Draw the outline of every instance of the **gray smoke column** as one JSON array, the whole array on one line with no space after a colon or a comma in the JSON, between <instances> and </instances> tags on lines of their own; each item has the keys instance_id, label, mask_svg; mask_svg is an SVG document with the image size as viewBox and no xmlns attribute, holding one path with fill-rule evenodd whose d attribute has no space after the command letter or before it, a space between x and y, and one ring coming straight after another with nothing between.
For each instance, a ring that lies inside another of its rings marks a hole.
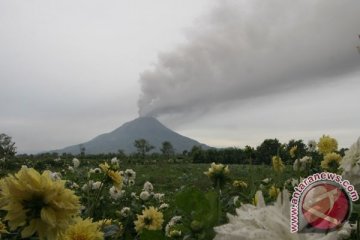
<instances>
[{"instance_id":1,"label":"gray smoke column","mask_svg":"<svg viewBox=\"0 0 360 240\"><path fill-rule=\"evenodd\" d=\"M170 52L159 55L159 59L153 69L143 72L140 77L141 93L138 103L140 116L157 116L165 114L187 114L208 109L227 102L240 101L259 96L264 96L327 83L341 79L342 75L358 71L360 66L360 59L356 47L359 43L357 36L360 32L360 0L274 0L270 1L264 0L220 0L212 11L201 19L187 34L187 42Z\"/></svg>"}]
</instances>

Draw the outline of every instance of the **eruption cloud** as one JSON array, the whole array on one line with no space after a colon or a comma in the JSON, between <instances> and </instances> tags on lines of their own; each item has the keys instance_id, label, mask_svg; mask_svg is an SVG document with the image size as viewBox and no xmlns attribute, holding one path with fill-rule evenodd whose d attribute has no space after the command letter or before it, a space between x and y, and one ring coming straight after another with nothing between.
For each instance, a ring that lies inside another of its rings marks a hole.
<instances>
[{"instance_id":1,"label":"eruption cloud","mask_svg":"<svg viewBox=\"0 0 360 240\"><path fill-rule=\"evenodd\" d=\"M201 19L187 34L187 42L175 49L171 52L160 54L157 62L153 69L144 72L140 75L141 93L138 103L140 116L156 116L170 114L191 114L195 112L202 112L227 102L241 101L260 96L265 96L340 80L341 76L358 71L360 67L359 55L355 47L359 44L357 36L360 32L360 0L295 0L291 1L285 0L264 1L260 0L219 0L213 10Z\"/></svg>"}]
</instances>

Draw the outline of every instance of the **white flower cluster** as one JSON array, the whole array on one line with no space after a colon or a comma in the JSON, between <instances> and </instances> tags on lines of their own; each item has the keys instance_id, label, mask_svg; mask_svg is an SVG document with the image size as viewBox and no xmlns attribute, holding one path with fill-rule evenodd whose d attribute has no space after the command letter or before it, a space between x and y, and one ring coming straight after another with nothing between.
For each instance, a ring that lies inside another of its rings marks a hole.
<instances>
[{"instance_id":1,"label":"white flower cluster","mask_svg":"<svg viewBox=\"0 0 360 240\"><path fill-rule=\"evenodd\" d=\"M342 177L345 179L349 180L352 185L354 185L356 190L360 193L360 136L357 141L351 146L349 150L345 152L345 156L342 159L340 163L339 169L343 170L342 171Z\"/></svg>"},{"instance_id":2,"label":"white flower cluster","mask_svg":"<svg viewBox=\"0 0 360 240\"><path fill-rule=\"evenodd\" d=\"M123 183L126 185L131 186L135 185L136 173L133 169L126 169L125 172L121 171L121 175L125 178L123 178Z\"/></svg>"}]
</instances>

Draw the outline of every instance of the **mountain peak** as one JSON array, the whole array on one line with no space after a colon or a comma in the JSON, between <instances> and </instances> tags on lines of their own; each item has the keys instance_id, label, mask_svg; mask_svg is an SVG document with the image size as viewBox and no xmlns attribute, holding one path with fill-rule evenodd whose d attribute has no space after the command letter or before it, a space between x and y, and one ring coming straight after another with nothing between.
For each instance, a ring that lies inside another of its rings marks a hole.
<instances>
[{"instance_id":1,"label":"mountain peak","mask_svg":"<svg viewBox=\"0 0 360 240\"><path fill-rule=\"evenodd\" d=\"M108 133L102 134L89 141L81 144L85 147L87 154L112 153L118 152L118 150L122 150L127 154L135 152L134 141L140 139L146 139L149 143L155 147L153 152L160 152L161 145L165 141L171 142L176 152L182 152L185 150L189 151L195 145L207 146L187 137L181 135L164 126L160 121L153 117L139 117L131 121L125 123L116 129ZM78 144L60 150L56 150L55 152L62 153L67 153L78 154L80 151Z\"/></svg>"}]
</instances>

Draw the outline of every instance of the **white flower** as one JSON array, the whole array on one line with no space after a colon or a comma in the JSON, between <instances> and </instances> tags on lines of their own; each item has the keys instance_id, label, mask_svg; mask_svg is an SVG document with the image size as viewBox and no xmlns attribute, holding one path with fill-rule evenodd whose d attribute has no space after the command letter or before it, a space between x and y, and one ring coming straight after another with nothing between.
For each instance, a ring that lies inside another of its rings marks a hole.
<instances>
[{"instance_id":1,"label":"white flower","mask_svg":"<svg viewBox=\"0 0 360 240\"><path fill-rule=\"evenodd\" d=\"M130 169L126 169L125 171L125 175L124 173L126 179L131 180L135 180L136 176L136 172L134 170Z\"/></svg>"},{"instance_id":2,"label":"white flower","mask_svg":"<svg viewBox=\"0 0 360 240\"><path fill-rule=\"evenodd\" d=\"M145 191L142 191L140 194L140 199L144 200L142 201L147 201L150 197L151 196L149 192Z\"/></svg>"},{"instance_id":3,"label":"white flower","mask_svg":"<svg viewBox=\"0 0 360 240\"><path fill-rule=\"evenodd\" d=\"M93 168L95 169L90 169L89 172L91 174L97 173L101 173L101 169L99 168Z\"/></svg>"},{"instance_id":4,"label":"white flower","mask_svg":"<svg viewBox=\"0 0 360 240\"><path fill-rule=\"evenodd\" d=\"M133 180L129 180L128 182L128 186L132 186L135 185L135 181Z\"/></svg>"},{"instance_id":5,"label":"white flower","mask_svg":"<svg viewBox=\"0 0 360 240\"><path fill-rule=\"evenodd\" d=\"M121 209L123 210L120 211L121 216L125 217L129 216L129 215L131 211L129 207L125 207Z\"/></svg>"},{"instance_id":6,"label":"white flower","mask_svg":"<svg viewBox=\"0 0 360 240\"><path fill-rule=\"evenodd\" d=\"M80 164L80 163L79 159L75 158L72 159L74 160L72 160L74 168L78 168Z\"/></svg>"},{"instance_id":7,"label":"white flower","mask_svg":"<svg viewBox=\"0 0 360 240\"><path fill-rule=\"evenodd\" d=\"M241 207L236 209L236 215L235 216L228 214L227 215L229 219L229 223L221 226L215 227L216 235L215 240L251 240L255 239L272 240L274 239L279 240L324 240L337 239L338 235L337 232L331 232L326 235L322 234L310 234L312 233L303 234L291 233L289 224L290 220L290 211L289 192L285 189L280 195L279 193L277 200L274 205L265 206L264 198L260 191L257 192L257 206L249 204L243 204Z\"/></svg>"},{"instance_id":8,"label":"white flower","mask_svg":"<svg viewBox=\"0 0 360 240\"><path fill-rule=\"evenodd\" d=\"M351 146L349 150L345 152L345 156L342 159L340 163L339 169L343 170L342 175L343 178L349 180L350 183L355 186L355 188L360 194L360 138L358 138L357 142L356 142Z\"/></svg>"},{"instance_id":9,"label":"white flower","mask_svg":"<svg viewBox=\"0 0 360 240\"><path fill-rule=\"evenodd\" d=\"M160 210L165 209L169 207L169 205L165 203L162 203L159 207Z\"/></svg>"},{"instance_id":10,"label":"white flower","mask_svg":"<svg viewBox=\"0 0 360 240\"><path fill-rule=\"evenodd\" d=\"M71 172L74 172L74 168L72 166L68 166L68 170Z\"/></svg>"},{"instance_id":11,"label":"white flower","mask_svg":"<svg viewBox=\"0 0 360 240\"><path fill-rule=\"evenodd\" d=\"M102 185L103 184L99 181L97 181L92 184L92 189L94 190L99 189Z\"/></svg>"},{"instance_id":12,"label":"white flower","mask_svg":"<svg viewBox=\"0 0 360 240\"><path fill-rule=\"evenodd\" d=\"M114 165L118 165L119 164L119 160L115 157L111 159L111 164Z\"/></svg>"},{"instance_id":13,"label":"white flower","mask_svg":"<svg viewBox=\"0 0 360 240\"><path fill-rule=\"evenodd\" d=\"M317 144L315 140L309 140L308 143L308 151L311 152L315 152L316 150L316 148Z\"/></svg>"},{"instance_id":14,"label":"white flower","mask_svg":"<svg viewBox=\"0 0 360 240\"><path fill-rule=\"evenodd\" d=\"M149 192L149 193L153 191L153 185L148 181L144 183L143 190Z\"/></svg>"},{"instance_id":15,"label":"white flower","mask_svg":"<svg viewBox=\"0 0 360 240\"><path fill-rule=\"evenodd\" d=\"M270 178L266 178L261 181L266 184L270 182L272 180Z\"/></svg>"},{"instance_id":16,"label":"white flower","mask_svg":"<svg viewBox=\"0 0 360 240\"><path fill-rule=\"evenodd\" d=\"M54 161L57 162L61 161L61 158L59 157L57 158L55 158Z\"/></svg>"},{"instance_id":17,"label":"white flower","mask_svg":"<svg viewBox=\"0 0 360 240\"><path fill-rule=\"evenodd\" d=\"M164 200L165 194L161 193L155 193L154 195L154 199L158 201L159 202L163 202Z\"/></svg>"},{"instance_id":18,"label":"white flower","mask_svg":"<svg viewBox=\"0 0 360 240\"><path fill-rule=\"evenodd\" d=\"M116 200L122 197L125 191L124 190L120 190L114 186L112 186L109 190L110 197L115 200Z\"/></svg>"},{"instance_id":19,"label":"white flower","mask_svg":"<svg viewBox=\"0 0 360 240\"><path fill-rule=\"evenodd\" d=\"M74 189L78 189L79 187L79 185L77 183L73 182L72 183L70 186L70 188Z\"/></svg>"},{"instance_id":20,"label":"white flower","mask_svg":"<svg viewBox=\"0 0 360 240\"><path fill-rule=\"evenodd\" d=\"M61 180L61 176L62 177L60 173L56 172L52 172L51 171L50 176L52 179L52 180L56 181L57 180Z\"/></svg>"}]
</instances>

